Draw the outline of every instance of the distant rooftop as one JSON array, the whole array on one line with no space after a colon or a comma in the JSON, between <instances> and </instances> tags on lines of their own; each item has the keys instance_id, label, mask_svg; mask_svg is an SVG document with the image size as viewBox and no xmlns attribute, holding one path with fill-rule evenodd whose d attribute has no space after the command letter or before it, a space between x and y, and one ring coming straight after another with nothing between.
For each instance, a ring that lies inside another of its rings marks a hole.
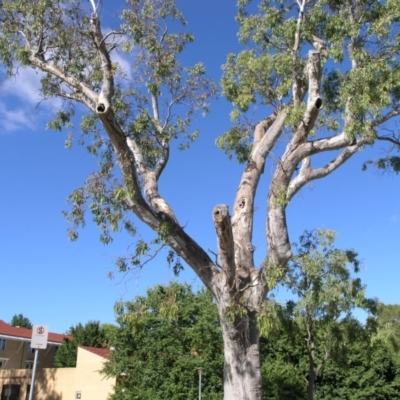
<instances>
[{"instance_id":1,"label":"distant rooftop","mask_svg":"<svg viewBox=\"0 0 400 400\"><path fill-rule=\"evenodd\" d=\"M78 346L83 349L99 356L103 358L108 358L109 354L110 356L111 351L110 349L106 349L98 348L83 346Z\"/></svg>"},{"instance_id":2,"label":"distant rooftop","mask_svg":"<svg viewBox=\"0 0 400 400\"><path fill-rule=\"evenodd\" d=\"M32 330L30 329L19 327L14 327L0 319L0 337L5 338L13 338L22 340L26 341L31 339L32 335ZM72 339L71 335L54 333L49 332L48 338L48 342L55 344L61 344L64 338Z\"/></svg>"}]
</instances>

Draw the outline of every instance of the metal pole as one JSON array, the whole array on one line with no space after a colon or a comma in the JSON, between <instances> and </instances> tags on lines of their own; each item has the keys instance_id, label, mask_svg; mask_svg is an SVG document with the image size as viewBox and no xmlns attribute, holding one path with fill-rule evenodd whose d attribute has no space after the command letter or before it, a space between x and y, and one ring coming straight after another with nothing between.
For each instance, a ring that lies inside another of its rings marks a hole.
<instances>
[{"instance_id":1,"label":"metal pole","mask_svg":"<svg viewBox=\"0 0 400 400\"><path fill-rule=\"evenodd\" d=\"M198 367L200 368L196 368L198 369L199 377L199 392L198 399L201 400L202 394L201 379L202 381L202 372L204 368Z\"/></svg>"},{"instance_id":2,"label":"metal pole","mask_svg":"<svg viewBox=\"0 0 400 400\"><path fill-rule=\"evenodd\" d=\"M38 356L39 352L39 349L35 349L34 363L33 367L32 376L31 386L30 387L29 400L31 400L33 399L34 387L36 373Z\"/></svg>"}]
</instances>

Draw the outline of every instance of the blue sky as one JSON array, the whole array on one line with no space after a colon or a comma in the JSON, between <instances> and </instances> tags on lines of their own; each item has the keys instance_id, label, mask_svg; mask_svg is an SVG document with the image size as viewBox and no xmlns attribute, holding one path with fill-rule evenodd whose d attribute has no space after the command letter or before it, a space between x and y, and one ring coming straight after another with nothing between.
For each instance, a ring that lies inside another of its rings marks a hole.
<instances>
[{"instance_id":1,"label":"blue sky","mask_svg":"<svg viewBox=\"0 0 400 400\"><path fill-rule=\"evenodd\" d=\"M45 102L38 107L38 76L22 69L18 80L2 82L0 88L0 110L2 117L2 129L0 133L0 178L1 196L0 219L0 255L2 319L9 322L14 314L22 313L34 323L48 324L52 332L65 332L72 325L94 319L114 323L113 304L120 299L129 300L156 283L167 284L174 276L161 256L139 273L124 277L116 273L114 281L105 276L113 269L116 256L125 255L135 240L121 233L117 235L110 246L100 244L98 228L89 221L77 242L71 243L67 237L68 224L62 215L69 194L83 183L88 174L96 169L96 159L76 144L70 151L64 148L65 134L45 130L46 122L55 105ZM378 143L377 148L364 150L326 179L313 182L294 198L288 209L288 220L292 242L296 240L304 229L329 228L338 232L337 246L357 250L363 262L360 275L367 288L367 295L388 303L399 303L398 289L400 258L400 177L385 175L372 169L361 172L362 161L384 154ZM201 130L201 136L191 149L183 152L175 151L160 183L161 191L173 207L186 230L206 249L216 250L216 241L211 215L213 207L220 203L232 205L243 167L230 160L214 146L215 138L230 126L229 115L231 108L222 98L212 104L210 116L195 120L195 126ZM190 62L203 61L211 75L218 81L227 53L238 51L234 1L207 1L197 2L180 0L178 4L189 22L187 30L195 34L196 39L185 56ZM258 208L254 234L257 260L265 256L265 212L268 178L272 173L272 163L266 169L256 202ZM103 13L106 22L123 8L120 4L104 0ZM200 287L202 283L187 268L178 279Z\"/></svg>"}]
</instances>

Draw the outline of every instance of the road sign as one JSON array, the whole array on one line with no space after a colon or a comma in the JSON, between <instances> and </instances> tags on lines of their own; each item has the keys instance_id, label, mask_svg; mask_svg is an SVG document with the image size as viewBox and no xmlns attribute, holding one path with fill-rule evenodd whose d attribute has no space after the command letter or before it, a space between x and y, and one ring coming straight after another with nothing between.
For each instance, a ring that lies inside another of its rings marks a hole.
<instances>
[{"instance_id":1,"label":"road sign","mask_svg":"<svg viewBox=\"0 0 400 400\"><path fill-rule=\"evenodd\" d=\"M49 333L48 328L49 327L45 325L35 324L32 329L31 348L36 349L46 349L47 347L48 333Z\"/></svg>"}]
</instances>

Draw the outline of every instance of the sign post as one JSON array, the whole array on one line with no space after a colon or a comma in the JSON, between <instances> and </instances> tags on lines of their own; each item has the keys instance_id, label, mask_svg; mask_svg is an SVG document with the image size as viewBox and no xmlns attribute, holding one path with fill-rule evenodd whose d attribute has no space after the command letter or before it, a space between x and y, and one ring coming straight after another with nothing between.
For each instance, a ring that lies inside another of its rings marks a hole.
<instances>
[{"instance_id":1,"label":"sign post","mask_svg":"<svg viewBox=\"0 0 400 400\"><path fill-rule=\"evenodd\" d=\"M30 387L29 400L33 400L34 387L35 379L36 375L37 363L39 351L41 349L47 349L48 331L48 326L45 325L35 324L32 329L31 348L35 349L34 364L33 363L32 379Z\"/></svg>"}]
</instances>

